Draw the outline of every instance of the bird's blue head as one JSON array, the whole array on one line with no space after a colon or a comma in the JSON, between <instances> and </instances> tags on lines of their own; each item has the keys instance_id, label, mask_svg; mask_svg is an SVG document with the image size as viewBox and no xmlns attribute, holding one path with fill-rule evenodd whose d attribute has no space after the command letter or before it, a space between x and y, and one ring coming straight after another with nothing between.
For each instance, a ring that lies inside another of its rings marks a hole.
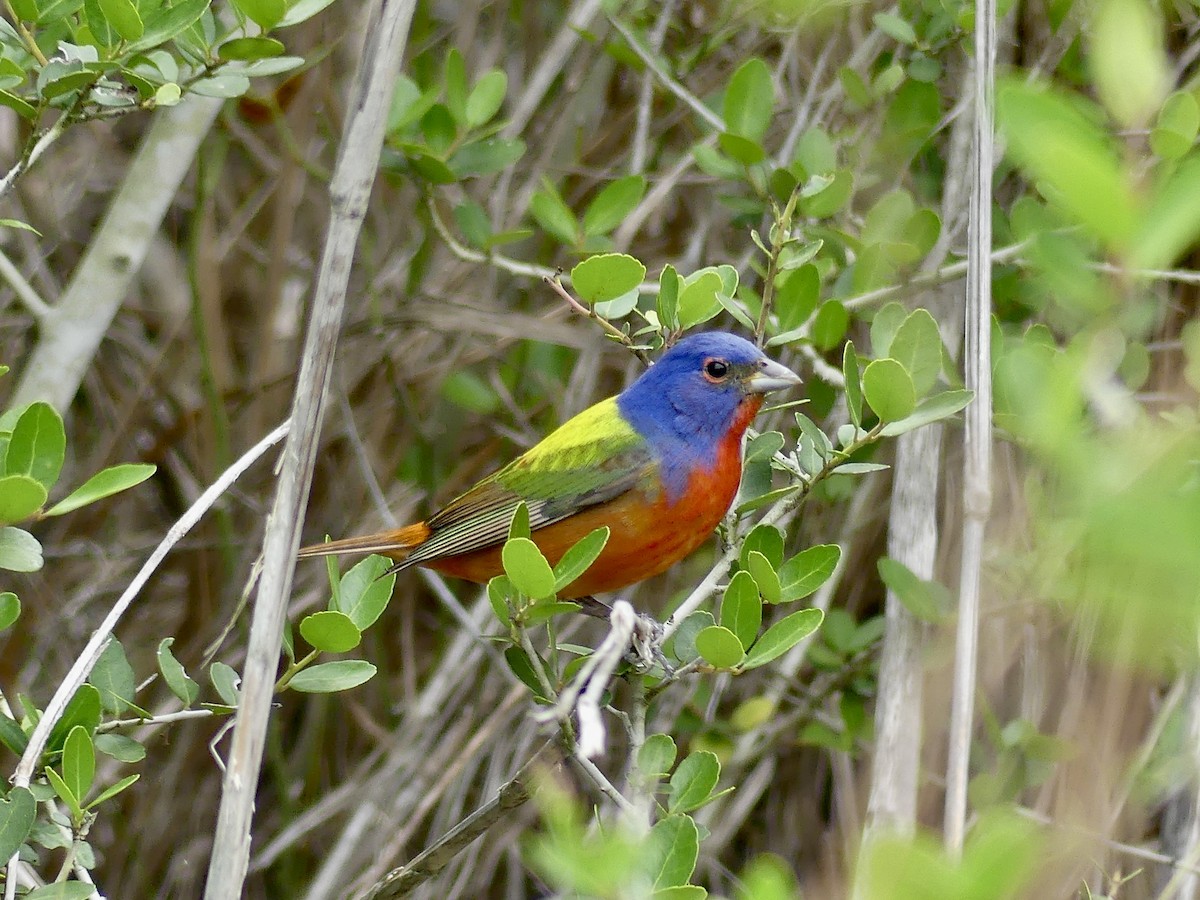
<instances>
[{"instance_id":1,"label":"bird's blue head","mask_svg":"<svg viewBox=\"0 0 1200 900\"><path fill-rule=\"evenodd\" d=\"M768 358L757 346L738 336L720 331L695 334L678 342L616 399L623 417L645 438L660 460L661 474L670 495L683 490L692 468L714 464L722 440L732 436L739 439L765 393L800 384L800 378L784 366Z\"/></svg>"}]
</instances>

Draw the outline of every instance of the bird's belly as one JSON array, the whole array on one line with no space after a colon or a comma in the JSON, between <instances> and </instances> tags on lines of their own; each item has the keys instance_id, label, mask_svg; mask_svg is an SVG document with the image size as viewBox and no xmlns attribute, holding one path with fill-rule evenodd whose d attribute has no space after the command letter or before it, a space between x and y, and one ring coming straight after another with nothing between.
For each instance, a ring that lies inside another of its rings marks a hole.
<instances>
[{"instance_id":1,"label":"bird's belly","mask_svg":"<svg viewBox=\"0 0 1200 900\"><path fill-rule=\"evenodd\" d=\"M706 473L693 475L688 487L675 503L668 503L663 495L650 502L640 491L630 491L615 500L584 509L566 519L532 532L532 538L552 565L556 564L572 545L598 527L609 526L611 536L597 561L578 579L558 593L565 599L612 591L657 575L698 548L712 533L732 503L740 478L740 464L735 471L720 479ZM426 565L446 574L482 584L503 571L500 546L431 562Z\"/></svg>"}]
</instances>

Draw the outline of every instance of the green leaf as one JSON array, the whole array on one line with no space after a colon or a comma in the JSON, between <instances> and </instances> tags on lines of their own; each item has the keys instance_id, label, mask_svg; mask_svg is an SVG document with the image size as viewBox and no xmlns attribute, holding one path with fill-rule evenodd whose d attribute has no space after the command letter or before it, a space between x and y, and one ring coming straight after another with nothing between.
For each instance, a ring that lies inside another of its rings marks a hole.
<instances>
[{"instance_id":1,"label":"green leaf","mask_svg":"<svg viewBox=\"0 0 1200 900\"><path fill-rule=\"evenodd\" d=\"M1118 250L1124 248L1132 236L1140 218L1137 201L1113 140L1079 110L1077 102L1060 92L1025 83L1023 79L1000 80L997 89L997 118L1008 139L1008 154L1034 177L1040 193L1059 205L1111 248Z\"/></svg>"},{"instance_id":2,"label":"green leaf","mask_svg":"<svg viewBox=\"0 0 1200 900\"><path fill-rule=\"evenodd\" d=\"M1088 57L1096 89L1104 103L1120 124L1127 128L1143 127L1159 106L1169 89L1172 79L1163 45L1161 16L1144 0L1102 0L1091 10L1087 32L1091 39Z\"/></svg>"},{"instance_id":3,"label":"green leaf","mask_svg":"<svg viewBox=\"0 0 1200 900\"><path fill-rule=\"evenodd\" d=\"M0 89L0 104L13 110L24 119L35 120L38 115L38 108L10 91Z\"/></svg>"},{"instance_id":4,"label":"green leaf","mask_svg":"<svg viewBox=\"0 0 1200 900\"><path fill-rule=\"evenodd\" d=\"M236 707L239 700L241 678L237 671L227 664L218 661L211 664L209 671L209 676L214 688L224 704L230 707Z\"/></svg>"},{"instance_id":5,"label":"green leaf","mask_svg":"<svg viewBox=\"0 0 1200 900\"><path fill-rule=\"evenodd\" d=\"M680 328L686 330L709 320L719 314L722 308L717 295L725 288L719 271L712 266L698 271L685 278L678 299L678 316Z\"/></svg>"},{"instance_id":6,"label":"green leaf","mask_svg":"<svg viewBox=\"0 0 1200 900\"><path fill-rule=\"evenodd\" d=\"M91 737L87 729L82 726L74 726L69 733L63 747L62 766L63 779L71 794L82 804L91 788L95 773L95 755Z\"/></svg>"},{"instance_id":7,"label":"green leaf","mask_svg":"<svg viewBox=\"0 0 1200 900\"><path fill-rule=\"evenodd\" d=\"M193 92L202 96L225 99L232 99L242 96L249 90L250 84L247 76L231 72L227 74L220 74L193 82L190 87Z\"/></svg>"},{"instance_id":8,"label":"green leaf","mask_svg":"<svg viewBox=\"0 0 1200 900\"><path fill-rule=\"evenodd\" d=\"M508 534L508 539L521 538L531 538L530 518L527 504L523 500L516 505L510 524Z\"/></svg>"},{"instance_id":9,"label":"green leaf","mask_svg":"<svg viewBox=\"0 0 1200 900\"><path fill-rule=\"evenodd\" d=\"M572 246L578 243L580 227L574 214L553 185L547 181L541 190L535 192L530 201L530 213L538 224L547 232L565 244Z\"/></svg>"},{"instance_id":10,"label":"green leaf","mask_svg":"<svg viewBox=\"0 0 1200 900\"><path fill-rule=\"evenodd\" d=\"M868 403L883 422L893 422L898 421L908 416L914 411L916 403L915 389L911 378L901 363L891 358L873 360L866 368L863 374L864 395Z\"/></svg>"},{"instance_id":11,"label":"green leaf","mask_svg":"<svg viewBox=\"0 0 1200 900\"><path fill-rule=\"evenodd\" d=\"M659 278L659 291L656 301L656 309L661 325L668 330L673 331L679 329L678 310L678 298L682 281L673 265L668 264L664 266Z\"/></svg>"},{"instance_id":12,"label":"green leaf","mask_svg":"<svg viewBox=\"0 0 1200 900\"><path fill-rule=\"evenodd\" d=\"M583 216L583 230L585 235L592 236L606 234L614 229L634 210L645 194L646 184L645 178L637 174L617 179L605 186L589 204Z\"/></svg>"},{"instance_id":13,"label":"green leaf","mask_svg":"<svg viewBox=\"0 0 1200 900\"><path fill-rule=\"evenodd\" d=\"M646 267L634 257L624 254L612 253L592 256L582 261L572 269L570 277L577 294L585 303L597 303L616 299L637 289L646 275Z\"/></svg>"},{"instance_id":14,"label":"green leaf","mask_svg":"<svg viewBox=\"0 0 1200 900\"><path fill-rule=\"evenodd\" d=\"M322 611L310 615L301 620L299 627L300 634L313 648L324 652L335 653L346 652L358 646L361 641L361 632L347 614L337 611Z\"/></svg>"},{"instance_id":15,"label":"green leaf","mask_svg":"<svg viewBox=\"0 0 1200 900\"><path fill-rule=\"evenodd\" d=\"M745 569L750 551L756 551L762 554L772 566L777 568L783 559L784 538L782 533L776 526L765 523L760 523L751 530L744 540L739 555L740 565Z\"/></svg>"},{"instance_id":16,"label":"green leaf","mask_svg":"<svg viewBox=\"0 0 1200 900\"><path fill-rule=\"evenodd\" d=\"M750 58L737 69L731 78L725 93L723 108L723 116L727 132L755 141L761 141L770 124L775 100L773 80L769 66L760 58Z\"/></svg>"},{"instance_id":17,"label":"green leaf","mask_svg":"<svg viewBox=\"0 0 1200 900\"><path fill-rule=\"evenodd\" d=\"M65 498L45 512L46 517L61 515L133 487L151 477L156 471L156 466L149 464L122 464L105 469L93 476Z\"/></svg>"},{"instance_id":18,"label":"green leaf","mask_svg":"<svg viewBox=\"0 0 1200 900\"><path fill-rule=\"evenodd\" d=\"M815 218L828 218L842 209L849 201L853 192L854 182L854 174L848 169L843 168L835 171L831 182L819 192L802 198L800 204L801 211L804 215Z\"/></svg>"},{"instance_id":19,"label":"green leaf","mask_svg":"<svg viewBox=\"0 0 1200 900\"><path fill-rule=\"evenodd\" d=\"M219 59L229 61L249 61L282 56L286 50L285 46L278 40L271 38L256 36L237 38L226 42L219 47L217 52Z\"/></svg>"},{"instance_id":20,"label":"green leaf","mask_svg":"<svg viewBox=\"0 0 1200 900\"><path fill-rule=\"evenodd\" d=\"M377 672L375 665L363 660L340 660L311 666L297 673L287 685L294 690L306 693L330 693L348 690L359 686L372 678Z\"/></svg>"},{"instance_id":21,"label":"green leaf","mask_svg":"<svg viewBox=\"0 0 1200 900\"><path fill-rule=\"evenodd\" d=\"M841 547L835 544L812 546L788 559L779 569L779 577L782 584L782 597L784 602L793 602L812 594L831 577L836 568L841 556Z\"/></svg>"},{"instance_id":22,"label":"green leaf","mask_svg":"<svg viewBox=\"0 0 1200 900\"><path fill-rule=\"evenodd\" d=\"M526 145L522 140L493 137L469 142L454 152L447 162L452 173L459 179L475 176L487 175L502 171L520 159L525 153Z\"/></svg>"},{"instance_id":23,"label":"green leaf","mask_svg":"<svg viewBox=\"0 0 1200 900\"><path fill-rule=\"evenodd\" d=\"M473 87L466 101L465 108L466 125L473 128L479 127L490 121L500 109L507 91L507 75L499 69L492 69L485 73Z\"/></svg>"},{"instance_id":24,"label":"green leaf","mask_svg":"<svg viewBox=\"0 0 1200 900\"><path fill-rule=\"evenodd\" d=\"M893 301L886 304L877 311L871 321L870 333L872 351L877 358L888 357L892 340L899 329L908 316L908 312L904 306L897 302Z\"/></svg>"},{"instance_id":25,"label":"green leaf","mask_svg":"<svg viewBox=\"0 0 1200 900\"><path fill-rule=\"evenodd\" d=\"M18 723L0 712L0 743L17 756L22 756L28 744L28 739Z\"/></svg>"},{"instance_id":26,"label":"green leaf","mask_svg":"<svg viewBox=\"0 0 1200 900\"><path fill-rule=\"evenodd\" d=\"M937 323L926 309L917 309L907 316L893 337L887 356L901 363L910 376L918 399L922 397L934 387L941 369L943 347Z\"/></svg>"},{"instance_id":27,"label":"green leaf","mask_svg":"<svg viewBox=\"0 0 1200 900\"><path fill-rule=\"evenodd\" d=\"M443 78L443 85L446 98L446 105L456 123L466 123L467 81L466 65L462 52L452 46L446 54Z\"/></svg>"},{"instance_id":28,"label":"green leaf","mask_svg":"<svg viewBox=\"0 0 1200 900\"><path fill-rule=\"evenodd\" d=\"M885 436L896 436L934 422L950 417L964 408L974 399L974 392L965 390L953 390L943 392L928 398L917 405L913 412L908 416L885 426L881 433Z\"/></svg>"},{"instance_id":29,"label":"green leaf","mask_svg":"<svg viewBox=\"0 0 1200 900\"><path fill-rule=\"evenodd\" d=\"M44 774L59 799L69 808L73 820L77 823L82 819L82 802L73 792L62 776L51 768L45 768Z\"/></svg>"},{"instance_id":30,"label":"green leaf","mask_svg":"<svg viewBox=\"0 0 1200 900\"><path fill-rule=\"evenodd\" d=\"M843 357L843 372L845 380L845 396L848 413L852 423L856 426L862 426L863 397L860 368L856 351L852 342L848 340L844 346Z\"/></svg>"},{"instance_id":31,"label":"green leaf","mask_svg":"<svg viewBox=\"0 0 1200 900\"><path fill-rule=\"evenodd\" d=\"M136 41L143 37L145 29L136 5L130 0L98 0L99 6L106 20L124 41Z\"/></svg>"},{"instance_id":32,"label":"green leaf","mask_svg":"<svg viewBox=\"0 0 1200 900\"><path fill-rule=\"evenodd\" d=\"M1157 155L1167 159L1178 159L1183 157L1194 145L1200 125L1200 104L1190 91L1177 91L1168 97L1158 115L1155 126L1150 135L1150 146Z\"/></svg>"},{"instance_id":33,"label":"green leaf","mask_svg":"<svg viewBox=\"0 0 1200 900\"><path fill-rule=\"evenodd\" d=\"M754 166L766 160L766 152L762 145L756 141L746 137L724 131L718 137L718 145L725 154L738 163L744 166Z\"/></svg>"},{"instance_id":34,"label":"green leaf","mask_svg":"<svg viewBox=\"0 0 1200 900\"><path fill-rule=\"evenodd\" d=\"M237 10L257 24L265 32L270 30L283 19L287 9L286 0L232 0L233 4Z\"/></svg>"},{"instance_id":35,"label":"green leaf","mask_svg":"<svg viewBox=\"0 0 1200 900\"><path fill-rule=\"evenodd\" d=\"M284 18L278 23L277 28L290 27L308 20L332 4L335 0L301 0L290 6Z\"/></svg>"},{"instance_id":36,"label":"green leaf","mask_svg":"<svg viewBox=\"0 0 1200 900\"><path fill-rule=\"evenodd\" d=\"M693 873L697 862L699 849L699 833L696 823L689 815L673 814L660 819L651 829L646 841L646 865L652 880L652 886L654 890L686 885Z\"/></svg>"},{"instance_id":37,"label":"green leaf","mask_svg":"<svg viewBox=\"0 0 1200 900\"><path fill-rule=\"evenodd\" d=\"M256 60L247 63L238 70L240 74L248 78L265 77L286 73L302 67L305 62L304 58L296 56L280 56L272 58Z\"/></svg>"},{"instance_id":38,"label":"green leaf","mask_svg":"<svg viewBox=\"0 0 1200 900\"><path fill-rule=\"evenodd\" d=\"M141 775L135 773L123 778L97 795L98 796L83 808L89 810L98 806L121 793L140 779Z\"/></svg>"},{"instance_id":39,"label":"green leaf","mask_svg":"<svg viewBox=\"0 0 1200 900\"><path fill-rule=\"evenodd\" d=\"M0 857L6 861L15 854L28 837L36 819L37 802L30 791L23 787L13 787L5 797L0 798Z\"/></svg>"},{"instance_id":40,"label":"green leaf","mask_svg":"<svg viewBox=\"0 0 1200 900\"><path fill-rule=\"evenodd\" d=\"M695 645L699 655L716 668L733 669L741 663L745 655L738 637L728 628L718 625L713 625L705 628L695 636Z\"/></svg>"},{"instance_id":41,"label":"green leaf","mask_svg":"<svg viewBox=\"0 0 1200 900\"><path fill-rule=\"evenodd\" d=\"M73 881L64 881L46 885L24 895L22 900L87 900L95 894L96 887L85 882Z\"/></svg>"},{"instance_id":42,"label":"green leaf","mask_svg":"<svg viewBox=\"0 0 1200 900\"><path fill-rule=\"evenodd\" d=\"M161 85L155 90L153 99L155 107L169 107L177 105L182 98L182 88L177 84L172 82Z\"/></svg>"},{"instance_id":43,"label":"green leaf","mask_svg":"<svg viewBox=\"0 0 1200 900\"><path fill-rule=\"evenodd\" d=\"M504 651L505 660L516 677L537 697L548 700L545 691L529 657L521 647L509 646Z\"/></svg>"},{"instance_id":44,"label":"green leaf","mask_svg":"<svg viewBox=\"0 0 1200 900\"><path fill-rule=\"evenodd\" d=\"M651 900L703 900L710 895L704 887L695 885L681 885L657 890L650 896Z\"/></svg>"},{"instance_id":45,"label":"green leaf","mask_svg":"<svg viewBox=\"0 0 1200 900\"><path fill-rule=\"evenodd\" d=\"M43 565L41 545L32 535L20 528L7 526L0 528L0 568L16 572L37 572Z\"/></svg>"},{"instance_id":46,"label":"green leaf","mask_svg":"<svg viewBox=\"0 0 1200 900\"><path fill-rule=\"evenodd\" d=\"M769 603L778 603L782 600L780 580L774 568L770 562L763 554L756 551L752 551L747 554L746 565L764 599Z\"/></svg>"},{"instance_id":47,"label":"green leaf","mask_svg":"<svg viewBox=\"0 0 1200 900\"><path fill-rule=\"evenodd\" d=\"M95 735L94 741L95 749L118 761L131 764L139 762L146 757L146 749L144 745L125 735L110 732Z\"/></svg>"},{"instance_id":48,"label":"green leaf","mask_svg":"<svg viewBox=\"0 0 1200 900\"><path fill-rule=\"evenodd\" d=\"M843 304L837 300L827 300L819 309L813 321L811 335L814 344L821 350L830 350L839 344L845 336L849 323L849 314Z\"/></svg>"},{"instance_id":49,"label":"green leaf","mask_svg":"<svg viewBox=\"0 0 1200 900\"><path fill-rule=\"evenodd\" d=\"M906 20L894 14L888 13L876 13L873 18L874 23L880 30L900 43L908 45L915 45L918 39L913 26Z\"/></svg>"},{"instance_id":50,"label":"green leaf","mask_svg":"<svg viewBox=\"0 0 1200 900\"><path fill-rule=\"evenodd\" d=\"M693 811L708 802L719 780L720 774L720 764L716 755L709 751L693 751L682 761L670 779L668 809L671 814Z\"/></svg>"},{"instance_id":51,"label":"green leaf","mask_svg":"<svg viewBox=\"0 0 1200 900\"><path fill-rule=\"evenodd\" d=\"M536 544L528 538L515 538L507 541L502 550L502 560L506 575L518 591L535 600L546 599L554 594L556 581L554 572Z\"/></svg>"},{"instance_id":52,"label":"green leaf","mask_svg":"<svg viewBox=\"0 0 1200 900\"><path fill-rule=\"evenodd\" d=\"M712 614L705 610L701 610L690 615L681 622L675 633L673 641L673 652L676 659L684 663L690 662L696 659L699 655L696 645L696 638L699 632L710 626L716 624Z\"/></svg>"},{"instance_id":53,"label":"green leaf","mask_svg":"<svg viewBox=\"0 0 1200 900\"><path fill-rule=\"evenodd\" d=\"M0 477L0 523L15 523L31 518L44 505L47 495L46 487L33 477L23 474L13 474Z\"/></svg>"},{"instance_id":54,"label":"green leaf","mask_svg":"<svg viewBox=\"0 0 1200 900\"><path fill-rule=\"evenodd\" d=\"M77 13L83 6L83 0L48 0L37 12L37 25L51 25Z\"/></svg>"},{"instance_id":55,"label":"green leaf","mask_svg":"<svg viewBox=\"0 0 1200 900\"><path fill-rule=\"evenodd\" d=\"M47 403L39 401L31 404L19 417L13 429L5 457L5 474L10 475L20 474L29 476L41 484L48 491L54 486L61 471L65 455L65 433L62 420L56 410Z\"/></svg>"},{"instance_id":56,"label":"green leaf","mask_svg":"<svg viewBox=\"0 0 1200 900\"><path fill-rule=\"evenodd\" d=\"M36 21L39 14L37 3L33 0L13 0L13 10L19 20L28 21Z\"/></svg>"},{"instance_id":57,"label":"green leaf","mask_svg":"<svg viewBox=\"0 0 1200 900\"><path fill-rule=\"evenodd\" d=\"M132 703L136 687L135 674L128 661L122 645L116 638L112 638L104 648L87 681L99 691L102 708L109 712L119 713Z\"/></svg>"},{"instance_id":58,"label":"green leaf","mask_svg":"<svg viewBox=\"0 0 1200 900\"><path fill-rule=\"evenodd\" d=\"M605 525L588 534L567 550L554 568L554 591L558 592L572 583L588 570L603 550L610 536L610 529Z\"/></svg>"},{"instance_id":59,"label":"green leaf","mask_svg":"<svg viewBox=\"0 0 1200 900\"><path fill-rule=\"evenodd\" d=\"M158 666L168 687L185 706L189 707L197 700L199 693L199 684L187 675L184 668L173 655L171 648L174 641L174 637L166 637L159 643L156 653Z\"/></svg>"},{"instance_id":60,"label":"green leaf","mask_svg":"<svg viewBox=\"0 0 1200 900\"><path fill-rule=\"evenodd\" d=\"M743 649L748 648L757 636L762 620L762 602L759 595L759 590L754 578L747 571L739 571L733 576L723 595L720 624L735 635ZM763 556L754 551L755 555L765 560Z\"/></svg>"},{"instance_id":61,"label":"green leaf","mask_svg":"<svg viewBox=\"0 0 1200 900\"><path fill-rule=\"evenodd\" d=\"M210 6L213 0L184 0L168 8L162 6L154 13L147 16L143 33L140 40L136 40L127 46L126 53L133 54L157 48L178 36L195 24Z\"/></svg>"},{"instance_id":62,"label":"green leaf","mask_svg":"<svg viewBox=\"0 0 1200 900\"><path fill-rule=\"evenodd\" d=\"M593 308L597 314L608 319L619 319L628 315L636 308L640 294L639 289L635 288L613 300L596 303Z\"/></svg>"},{"instance_id":63,"label":"green leaf","mask_svg":"<svg viewBox=\"0 0 1200 900\"><path fill-rule=\"evenodd\" d=\"M77 726L82 726L90 733L95 731L101 719L102 707L100 692L93 685L85 683L76 691L58 722L53 727L47 741L47 751L55 752L62 748L68 735Z\"/></svg>"},{"instance_id":64,"label":"green leaf","mask_svg":"<svg viewBox=\"0 0 1200 900\"><path fill-rule=\"evenodd\" d=\"M749 651L742 668L747 670L762 666L785 654L801 641L817 630L825 616L820 609L803 609L789 615L769 627Z\"/></svg>"},{"instance_id":65,"label":"green leaf","mask_svg":"<svg viewBox=\"0 0 1200 900\"><path fill-rule=\"evenodd\" d=\"M949 594L943 586L936 582L923 580L899 561L886 557L878 559L877 568L883 581L912 615L923 621L937 623L945 621L951 612L951 602Z\"/></svg>"},{"instance_id":66,"label":"green leaf","mask_svg":"<svg viewBox=\"0 0 1200 900\"><path fill-rule=\"evenodd\" d=\"M0 594L0 630L11 627L18 619L20 615L21 607L19 599L15 593L9 592L4 592Z\"/></svg>"},{"instance_id":67,"label":"green leaf","mask_svg":"<svg viewBox=\"0 0 1200 900\"><path fill-rule=\"evenodd\" d=\"M390 602L397 573L383 575L385 571L393 565L393 560L373 554L356 564L340 579L336 602L330 608L346 615L359 632L363 632L376 621Z\"/></svg>"},{"instance_id":68,"label":"green leaf","mask_svg":"<svg viewBox=\"0 0 1200 900\"><path fill-rule=\"evenodd\" d=\"M1146 214L1140 223L1129 252L1129 264L1134 267L1155 269L1169 267L1200 237L1200 203L1192 202L1200 189L1200 154L1194 153L1179 163L1172 173L1155 186Z\"/></svg>"},{"instance_id":69,"label":"green leaf","mask_svg":"<svg viewBox=\"0 0 1200 900\"><path fill-rule=\"evenodd\" d=\"M677 754L677 747L674 740L669 734L657 733L648 736L639 750L637 760L638 769L644 775L650 777L666 775L674 764Z\"/></svg>"}]
</instances>

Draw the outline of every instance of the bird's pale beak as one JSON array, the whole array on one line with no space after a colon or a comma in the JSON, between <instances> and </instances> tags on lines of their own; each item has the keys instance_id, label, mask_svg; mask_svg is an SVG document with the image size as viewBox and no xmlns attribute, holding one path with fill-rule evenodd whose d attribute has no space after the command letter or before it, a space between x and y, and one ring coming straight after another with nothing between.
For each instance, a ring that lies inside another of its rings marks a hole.
<instances>
[{"instance_id":1,"label":"bird's pale beak","mask_svg":"<svg viewBox=\"0 0 1200 900\"><path fill-rule=\"evenodd\" d=\"M796 373L779 363L768 358L760 362L756 372L745 380L746 390L751 393L765 393L789 388L799 384L803 381Z\"/></svg>"}]
</instances>

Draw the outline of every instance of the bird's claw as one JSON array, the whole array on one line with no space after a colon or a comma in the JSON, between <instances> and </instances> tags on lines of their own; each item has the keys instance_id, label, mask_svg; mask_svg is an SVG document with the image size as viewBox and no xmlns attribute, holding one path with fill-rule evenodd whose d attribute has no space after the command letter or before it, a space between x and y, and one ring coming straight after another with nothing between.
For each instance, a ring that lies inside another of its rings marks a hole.
<instances>
[{"instance_id":1,"label":"bird's claw","mask_svg":"<svg viewBox=\"0 0 1200 900\"><path fill-rule=\"evenodd\" d=\"M668 676L674 671L662 650L664 627L649 615L638 615L635 621L633 633L630 640L630 645L625 655L625 660L639 672L645 672L657 666L661 667Z\"/></svg>"}]
</instances>

